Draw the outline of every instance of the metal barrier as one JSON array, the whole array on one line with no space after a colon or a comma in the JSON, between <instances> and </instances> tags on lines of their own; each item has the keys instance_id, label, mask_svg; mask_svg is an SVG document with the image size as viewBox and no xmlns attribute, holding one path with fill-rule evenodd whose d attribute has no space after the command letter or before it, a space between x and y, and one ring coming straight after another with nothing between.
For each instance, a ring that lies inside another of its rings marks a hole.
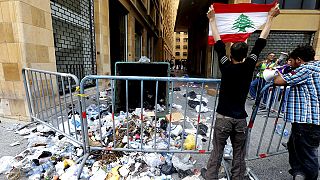
<instances>
[{"instance_id":1,"label":"metal barrier","mask_svg":"<svg viewBox=\"0 0 320 180\"><path fill-rule=\"evenodd\" d=\"M212 147L212 139L216 105L218 97L218 93L213 97L212 112L208 125L208 137L206 143L202 144L200 132L202 103L206 85L214 86L216 91L219 92L220 80L216 79L186 78L156 77L118 76L102 76L92 75L84 77L79 84L78 78L71 74L51 72L26 68L23 71L23 75L30 116L33 121L39 122L64 135L84 148L84 155L78 162L82 161L78 173L78 177L80 177L83 165L91 152L96 150L142 152L191 153L210 154ZM280 137L275 137L276 128L279 121L285 99L287 88L275 87L271 85L266 85L262 90L255 103L251 117L248 125L247 148L247 161L266 157L287 151L279 146L284 141L284 134L287 123L283 121L283 126ZM183 93L187 94L184 99L183 116L179 122L173 121L174 114L173 108L176 99L174 92L175 85L184 86ZM140 98L140 107L137 107L135 115L129 114L129 90L129 85L131 81L140 82L140 93L135 98ZM125 92L126 106L125 112L116 112L115 108L117 95L115 85L121 81L125 83ZM188 93L192 90L199 92L200 96L197 97L199 101L199 107L194 123L190 119L190 114L188 106ZM261 99L265 91L268 91L267 108L265 119L262 126L257 126L256 118ZM170 91L167 96L165 107L167 108L165 112L159 112L159 83L165 83ZM100 99L100 93L105 87L101 87L102 81L110 81L111 85L110 91L111 95L110 103ZM154 109L146 111L144 102L149 95L154 103ZM152 82L156 90L151 94L145 94L145 89L147 82ZM86 104L95 104L98 110L93 119L89 117L93 117ZM193 143L193 147L188 147L184 146L187 134L191 134ZM95 82L95 88L91 89L85 89L85 85L87 81ZM223 158L222 165L225 169L227 179L231 179ZM278 113L274 120L270 125L271 111ZM162 119L168 124L164 130L161 126L161 120L164 116L168 119ZM172 135L178 126L182 127L178 134L176 132L174 140ZM120 113L124 117L122 120L116 119L116 113ZM195 131L189 131L186 127L189 122ZM96 137L99 144L93 144L92 136ZM72 84L79 88L74 92L72 90ZM155 113L151 116L145 115L147 111ZM249 168L248 172L253 177L257 178ZM61 86L63 94L59 95L59 87ZM150 139L144 137L148 132ZM133 133L136 129L138 136ZM105 126L106 122L109 127ZM104 107L103 111L100 107ZM256 137L260 139L253 139ZM197 84L196 88L193 87Z\"/></svg>"},{"instance_id":2,"label":"metal barrier","mask_svg":"<svg viewBox=\"0 0 320 180\"><path fill-rule=\"evenodd\" d=\"M285 145L286 141L284 137L289 137L290 132L284 128L291 126L283 119L285 111L284 105L286 100L287 93L290 87L273 86L272 84L267 84L261 91L255 102L248 126L247 160L252 160L260 158L264 158L270 156L280 154L287 152L286 147L280 147L281 142ZM265 114L259 118L265 118L265 120L263 121L256 122L257 117L259 109L260 102L267 91L267 100ZM272 112L276 114L275 116L272 116ZM275 136L276 132L279 136ZM255 128L252 127L256 124ZM261 123L258 126L257 123ZM252 135L256 135L253 137Z\"/></svg>"},{"instance_id":3,"label":"metal barrier","mask_svg":"<svg viewBox=\"0 0 320 180\"><path fill-rule=\"evenodd\" d=\"M77 77L71 74L52 72L41 70L25 68L22 71L26 95L31 121L35 121L47 126L83 147L85 151L83 128L79 115L77 119L77 114L79 114L80 104L80 97L77 96L78 92L72 92L72 85L79 87L79 81ZM62 91L62 94L58 93Z\"/></svg>"},{"instance_id":4,"label":"metal barrier","mask_svg":"<svg viewBox=\"0 0 320 180\"><path fill-rule=\"evenodd\" d=\"M163 149L157 148L157 138L159 137L157 133L153 133L154 141L151 148L147 143L150 143L141 138L141 143L139 144L139 148L135 148L129 145L126 148L118 147L121 143L115 136L112 136L113 139L111 144L106 144L102 141L104 137L101 136L101 144L99 147L89 145L89 137L86 137L86 145L91 150L100 150L121 151L130 151L153 152L191 153L210 153L210 151L212 128L209 127L210 131L209 143L207 147L202 149L195 148L192 150L187 150L183 148L184 138L181 138L181 146L179 150L172 145L173 140L170 138L173 124L172 123L172 117L174 100L173 95L174 83L186 83L186 94L188 94L190 87L190 83L201 83L201 90L200 102L202 101L205 88L205 83L212 83L216 85L216 91L219 87L220 80L212 79L184 78L156 77L146 77L124 76L87 76L81 80L80 87L82 106L82 115L84 128L85 132L89 133L88 128L88 120L87 116L88 112L85 111L86 107L86 101L87 101L84 86L85 82L92 79L96 80L95 102L100 106L99 95L99 80L110 80L111 84L112 104L111 103L112 123L112 134L116 134L117 125L122 127L120 128L125 129L126 142L129 144L130 140L129 129L138 128L141 132L140 136L143 137L147 124L152 128L151 132L159 132L158 114L162 114L158 112L159 101L157 98L159 94L158 89L160 81L170 83L171 90L169 94L169 107L168 111L170 115L168 121L168 134L164 134L167 140L168 146ZM115 119L115 108L115 98L116 100L115 85L115 81L125 81L126 85L126 103L125 122L116 124ZM129 97L128 96L128 85L132 81L141 81L140 94L139 94L141 102L139 118L138 119L134 119L129 116L128 101ZM144 115L144 83L147 81L154 81L156 89L154 93L154 118L149 123ZM187 115L188 96L186 96L183 121L182 122L183 127L181 134L185 134ZM201 106L197 117L195 137L195 144L197 145L199 137L200 111L203 106ZM99 112L98 120L99 124L98 130L100 135L102 135L102 131L101 128L103 123ZM215 108L214 109L211 123L211 127L213 127L215 114ZM139 121L139 127L132 124L132 120ZM215 97L214 108L216 104L217 96Z\"/></svg>"}]
</instances>

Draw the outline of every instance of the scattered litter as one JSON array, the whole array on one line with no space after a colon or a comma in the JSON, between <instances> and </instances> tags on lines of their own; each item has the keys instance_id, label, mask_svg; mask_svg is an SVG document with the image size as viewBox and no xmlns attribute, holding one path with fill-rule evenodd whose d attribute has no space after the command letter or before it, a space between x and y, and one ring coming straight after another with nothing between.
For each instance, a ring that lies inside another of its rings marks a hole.
<instances>
[{"instance_id":1,"label":"scattered litter","mask_svg":"<svg viewBox=\"0 0 320 180\"><path fill-rule=\"evenodd\" d=\"M182 113L178 112L174 112L170 114L168 114L167 113L166 118L169 122L171 119L171 122L176 122L181 120L185 118L184 117Z\"/></svg>"},{"instance_id":2,"label":"scattered litter","mask_svg":"<svg viewBox=\"0 0 320 180\"><path fill-rule=\"evenodd\" d=\"M150 63L150 59L145 56L141 56L141 58L139 60L140 63Z\"/></svg>"},{"instance_id":3,"label":"scattered litter","mask_svg":"<svg viewBox=\"0 0 320 180\"><path fill-rule=\"evenodd\" d=\"M200 105L197 105L196 108L195 108L197 113L199 113L200 111L201 109L201 112L201 113L206 112L210 111L209 110L206 106L201 106L201 108L200 110Z\"/></svg>"},{"instance_id":4,"label":"scattered litter","mask_svg":"<svg viewBox=\"0 0 320 180\"><path fill-rule=\"evenodd\" d=\"M80 175L78 173L82 159L85 154L83 147L67 138L63 135L53 131L49 127L40 124L24 128L16 132L28 140L28 148L14 157L1 158L0 172L5 173L11 177L18 177L26 175L30 179L76 179L78 175L82 179L98 180L101 179L118 180L122 179L157 180L171 180L174 173L178 174L179 178L187 180L191 179L198 180L200 175L199 170L193 168L196 162L190 154L158 153L115 151L93 151L85 161L84 166ZM99 95L100 104L90 104L85 108L86 122L88 130L88 142L90 146L112 148L112 147L148 150L155 148L158 150L178 150L182 149L187 150L202 150L203 144L202 138L208 134L207 118L202 114L199 121L188 117L181 113L183 107L178 104L172 103L172 112L161 113L167 110L166 106L157 104L155 112L144 106L146 108L137 108L130 112L125 112L111 113L110 94L107 90L103 90ZM61 116L57 118L57 128L63 131L70 136L81 138L83 137L81 118L79 113L75 111L75 105L71 104L69 108L68 116ZM202 105L201 112L205 112L209 111L207 107L208 99L197 94L193 91L188 93L188 104L197 110L197 106ZM181 91L181 88L174 88L173 91ZM175 94L183 95L183 92L175 92ZM11 145L18 145L20 142L15 142ZM193 111L191 115L199 116ZM198 127L197 133L197 122L201 122ZM190 87L197 86L190 83ZM89 96L88 99L95 100ZM15 126L12 130L18 129ZM145 56L140 59L145 60Z\"/></svg>"},{"instance_id":5,"label":"scattered litter","mask_svg":"<svg viewBox=\"0 0 320 180\"><path fill-rule=\"evenodd\" d=\"M0 158L0 174L5 173L6 173L12 169L13 165L14 161L15 163L15 158L11 156L4 156Z\"/></svg>"},{"instance_id":6,"label":"scattered litter","mask_svg":"<svg viewBox=\"0 0 320 180\"><path fill-rule=\"evenodd\" d=\"M207 94L211 96L216 96L218 93L219 92L215 89L207 89Z\"/></svg>"},{"instance_id":7,"label":"scattered litter","mask_svg":"<svg viewBox=\"0 0 320 180\"><path fill-rule=\"evenodd\" d=\"M174 104L173 102L172 107L179 110L183 109L182 108L182 106L177 104Z\"/></svg>"},{"instance_id":8,"label":"scattered litter","mask_svg":"<svg viewBox=\"0 0 320 180\"><path fill-rule=\"evenodd\" d=\"M20 142L18 141L15 142L10 144L11 147L15 146L20 145Z\"/></svg>"},{"instance_id":9,"label":"scattered litter","mask_svg":"<svg viewBox=\"0 0 320 180\"><path fill-rule=\"evenodd\" d=\"M233 150L232 146L230 142L227 142L227 143L224 148L224 158L227 159L232 159L233 155Z\"/></svg>"},{"instance_id":10,"label":"scattered litter","mask_svg":"<svg viewBox=\"0 0 320 180\"><path fill-rule=\"evenodd\" d=\"M174 155L173 154L172 160L173 166L177 169L184 171L188 170L193 168L194 165L193 164L190 160L191 155L190 157L190 155L185 158L181 160L180 159L178 156Z\"/></svg>"},{"instance_id":11,"label":"scattered litter","mask_svg":"<svg viewBox=\"0 0 320 180\"><path fill-rule=\"evenodd\" d=\"M181 88L180 87L177 87L173 88L173 91L181 91Z\"/></svg>"}]
</instances>

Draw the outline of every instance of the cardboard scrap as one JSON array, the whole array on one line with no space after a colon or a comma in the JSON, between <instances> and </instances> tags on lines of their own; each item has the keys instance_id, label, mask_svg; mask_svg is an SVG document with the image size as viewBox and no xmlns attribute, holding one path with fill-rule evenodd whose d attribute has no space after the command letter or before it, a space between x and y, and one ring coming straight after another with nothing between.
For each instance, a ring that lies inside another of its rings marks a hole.
<instances>
[{"instance_id":1,"label":"cardboard scrap","mask_svg":"<svg viewBox=\"0 0 320 180\"><path fill-rule=\"evenodd\" d=\"M153 111L147 111L143 113L147 114L145 115L149 117L154 117L155 116L155 112Z\"/></svg>"},{"instance_id":2,"label":"cardboard scrap","mask_svg":"<svg viewBox=\"0 0 320 180\"><path fill-rule=\"evenodd\" d=\"M175 122L179 121L184 118L183 114L179 112L173 112L171 118L171 122ZM166 117L166 118L169 122L170 118L170 114L167 114Z\"/></svg>"},{"instance_id":3,"label":"cardboard scrap","mask_svg":"<svg viewBox=\"0 0 320 180\"><path fill-rule=\"evenodd\" d=\"M207 89L207 94L211 96L216 96L216 94L220 93L215 89Z\"/></svg>"}]
</instances>

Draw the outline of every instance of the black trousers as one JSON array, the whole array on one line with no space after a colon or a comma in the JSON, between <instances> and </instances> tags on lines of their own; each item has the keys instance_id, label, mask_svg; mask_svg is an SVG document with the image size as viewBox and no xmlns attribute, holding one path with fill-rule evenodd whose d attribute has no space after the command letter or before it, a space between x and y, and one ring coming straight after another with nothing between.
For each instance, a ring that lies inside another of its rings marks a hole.
<instances>
[{"instance_id":1,"label":"black trousers","mask_svg":"<svg viewBox=\"0 0 320 180\"><path fill-rule=\"evenodd\" d=\"M289 171L290 174L294 176L297 174L303 174L307 180L317 180L319 170L318 155L318 150L320 139L320 125L307 124L297 123L292 123L292 129L288 144L289 157L289 161L291 168Z\"/></svg>"},{"instance_id":2,"label":"black trousers","mask_svg":"<svg viewBox=\"0 0 320 180\"><path fill-rule=\"evenodd\" d=\"M245 175L246 169L245 159L246 149L247 126L246 119L236 119L218 114L217 116L214 128L213 143L213 149L207 165L206 180L214 180L218 179L218 174L224 152L224 148L227 142L227 139L230 137L233 149L233 157L231 173L232 173L232 180L243 180Z\"/></svg>"}]
</instances>

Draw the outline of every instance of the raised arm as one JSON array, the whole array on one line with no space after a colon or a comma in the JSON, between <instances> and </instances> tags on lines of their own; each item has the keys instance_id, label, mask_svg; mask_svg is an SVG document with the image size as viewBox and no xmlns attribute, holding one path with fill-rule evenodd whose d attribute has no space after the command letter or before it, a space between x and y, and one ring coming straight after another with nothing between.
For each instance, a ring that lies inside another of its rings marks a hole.
<instances>
[{"instance_id":1,"label":"raised arm","mask_svg":"<svg viewBox=\"0 0 320 180\"><path fill-rule=\"evenodd\" d=\"M207 16L209 20L210 25L212 32L212 36L213 34L214 39L216 42L220 40L221 40L220 35L218 31L215 18L215 14L214 9L212 4L209 8L208 13L207 11Z\"/></svg>"},{"instance_id":2,"label":"raised arm","mask_svg":"<svg viewBox=\"0 0 320 180\"><path fill-rule=\"evenodd\" d=\"M268 16L267 21L260 35L260 38L265 39L267 38L270 32L271 27L272 23L272 22L274 18L275 17L280 14L279 5L280 4L276 4L275 7L271 8L272 9L268 12Z\"/></svg>"}]
</instances>

